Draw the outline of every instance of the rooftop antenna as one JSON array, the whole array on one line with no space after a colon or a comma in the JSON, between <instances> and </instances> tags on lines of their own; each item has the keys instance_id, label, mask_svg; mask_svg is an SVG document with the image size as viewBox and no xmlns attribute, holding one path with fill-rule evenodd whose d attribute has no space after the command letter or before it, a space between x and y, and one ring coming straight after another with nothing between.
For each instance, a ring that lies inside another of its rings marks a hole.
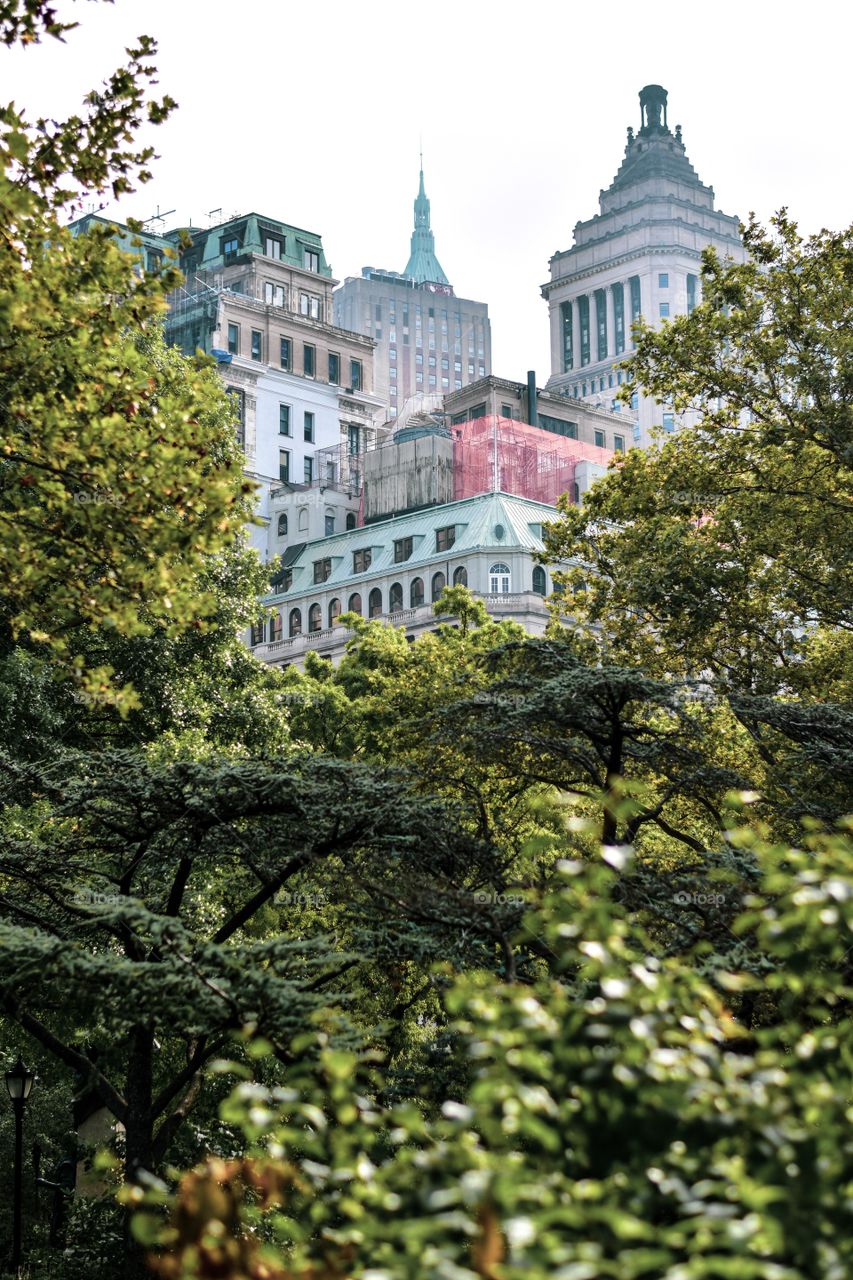
<instances>
[{"instance_id":1,"label":"rooftop antenna","mask_svg":"<svg viewBox=\"0 0 853 1280\"><path fill-rule=\"evenodd\" d=\"M222 206L208 211L207 216L210 221L209 225L213 226L213 217L217 214L221 216L222 212Z\"/></svg>"},{"instance_id":2,"label":"rooftop antenna","mask_svg":"<svg viewBox=\"0 0 853 1280\"><path fill-rule=\"evenodd\" d=\"M144 226L154 222L164 222L166 217L176 212L175 208L161 213L158 204L156 213L143 221L142 225Z\"/></svg>"}]
</instances>

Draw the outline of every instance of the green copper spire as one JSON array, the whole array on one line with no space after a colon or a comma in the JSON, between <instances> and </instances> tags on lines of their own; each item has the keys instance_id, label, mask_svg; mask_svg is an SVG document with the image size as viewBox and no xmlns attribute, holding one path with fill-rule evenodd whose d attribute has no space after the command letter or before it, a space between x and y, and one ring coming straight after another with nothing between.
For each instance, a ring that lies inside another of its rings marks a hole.
<instances>
[{"instance_id":1,"label":"green copper spire","mask_svg":"<svg viewBox=\"0 0 853 1280\"><path fill-rule=\"evenodd\" d=\"M434 236L430 228L430 203L425 193L423 168L421 162L419 189L414 205L414 228L411 239L411 252L404 274L419 283L427 283L450 284L435 255Z\"/></svg>"}]
</instances>

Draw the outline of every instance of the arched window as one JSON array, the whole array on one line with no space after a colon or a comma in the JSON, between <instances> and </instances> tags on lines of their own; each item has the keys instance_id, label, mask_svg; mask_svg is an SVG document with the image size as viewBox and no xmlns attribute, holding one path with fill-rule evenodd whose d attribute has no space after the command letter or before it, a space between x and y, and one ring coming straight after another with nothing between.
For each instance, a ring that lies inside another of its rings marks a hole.
<instances>
[{"instance_id":1,"label":"arched window","mask_svg":"<svg viewBox=\"0 0 853 1280\"><path fill-rule=\"evenodd\" d=\"M347 531L352 530L356 528L356 514L350 511L346 516L345 527Z\"/></svg>"},{"instance_id":2,"label":"arched window","mask_svg":"<svg viewBox=\"0 0 853 1280\"><path fill-rule=\"evenodd\" d=\"M283 622L281 613L276 611L270 620L269 635L270 642L281 640L283 632Z\"/></svg>"},{"instance_id":3,"label":"arched window","mask_svg":"<svg viewBox=\"0 0 853 1280\"><path fill-rule=\"evenodd\" d=\"M389 599L389 612L393 613L403 608L403 589L401 583L393 583L390 588Z\"/></svg>"},{"instance_id":4,"label":"arched window","mask_svg":"<svg viewBox=\"0 0 853 1280\"><path fill-rule=\"evenodd\" d=\"M328 623L329 627L332 627L341 613L341 602L336 598L331 600L328 607Z\"/></svg>"},{"instance_id":5,"label":"arched window","mask_svg":"<svg viewBox=\"0 0 853 1280\"><path fill-rule=\"evenodd\" d=\"M508 594L510 590L511 575L509 566L503 563L496 563L491 566L489 573L489 590L491 594Z\"/></svg>"},{"instance_id":6,"label":"arched window","mask_svg":"<svg viewBox=\"0 0 853 1280\"><path fill-rule=\"evenodd\" d=\"M251 645L253 646L264 643L265 633L265 625L262 619L251 626Z\"/></svg>"},{"instance_id":7,"label":"arched window","mask_svg":"<svg viewBox=\"0 0 853 1280\"><path fill-rule=\"evenodd\" d=\"M288 519L286 513L282 512L278 516L277 528L278 536L282 537L288 535Z\"/></svg>"},{"instance_id":8,"label":"arched window","mask_svg":"<svg viewBox=\"0 0 853 1280\"><path fill-rule=\"evenodd\" d=\"M433 603L438 599L444 589L446 583L445 574L438 572L432 576L431 591L431 599Z\"/></svg>"},{"instance_id":9,"label":"arched window","mask_svg":"<svg viewBox=\"0 0 853 1280\"><path fill-rule=\"evenodd\" d=\"M422 578L418 577L411 581L410 592L410 606L414 608L423 605L425 595L424 582Z\"/></svg>"},{"instance_id":10,"label":"arched window","mask_svg":"<svg viewBox=\"0 0 853 1280\"><path fill-rule=\"evenodd\" d=\"M300 509L298 516L298 531L307 533L309 529L309 514L307 506Z\"/></svg>"},{"instance_id":11,"label":"arched window","mask_svg":"<svg viewBox=\"0 0 853 1280\"><path fill-rule=\"evenodd\" d=\"M308 627L309 633L319 632L322 628L322 613L320 603L314 603L309 607L308 620Z\"/></svg>"},{"instance_id":12,"label":"arched window","mask_svg":"<svg viewBox=\"0 0 853 1280\"><path fill-rule=\"evenodd\" d=\"M362 599L360 593L354 593L349 597L348 610L350 612L354 612L360 615L362 614Z\"/></svg>"},{"instance_id":13,"label":"arched window","mask_svg":"<svg viewBox=\"0 0 853 1280\"><path fill-rule=\"evenodd\" d=\"M290 611L289 620L289 636L293 637L301 635L302 631L302 627L301 612L299 608L295 608Z\"/></svg>"},{"instance_id":14,"label":"arched window","mask_svg":"<svg viewBox=\"0 0 853 1280\"><path fill-rule=\"evenodd\" d=\"M382 612L382 594L380 588L373 588L369 594L368 607L368 615L370 618L381 616Z\"/></svg>"},{"instance_id":15,"label":"arched window","mask_svg":"<svg viewBox=\"0 0 853 1280\"><path fill-rule=\"evenodd\" d=\"M467 570L464 565L456 568L453 574L453 586L468 586Z\"/></svg>"},{"instance_id":16,"label":"arched window","mask_svg":"<svg viewBox=\"0 0 853 1280\"><path fill-rule=\"evenodd\" d=\"M545 596L546 594L546 576L545 569L538 565L533 568L532 581L532 586L533 592Z\"/></svg>"}]
</instances>

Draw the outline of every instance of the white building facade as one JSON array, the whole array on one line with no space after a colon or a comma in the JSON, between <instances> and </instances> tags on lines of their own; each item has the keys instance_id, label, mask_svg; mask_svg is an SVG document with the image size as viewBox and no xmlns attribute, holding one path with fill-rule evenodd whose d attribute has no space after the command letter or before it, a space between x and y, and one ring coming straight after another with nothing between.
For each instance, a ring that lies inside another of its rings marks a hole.
<instances>
[{"instance_id":1,"label":"white building facade","mask_svg":"<svg viewBox=\"0 0 853 1280\"><path fill-rule=\"evenodd\" d=\"M294 546L284 555L271 594L261 602L273 615L262 619L247 638L257 657L274 664L301 664L309 649L337 663L353 634L336 620L347 611L405 627L408 639L439 624L431 607L446 586L463 585L483 599L491 617L516 619L529 634L542 635L550 618L545 598L553 589L550 569L535 562L535 553L544 549L543 525L559 517L555 507L496 491L414 512Z\"/></svg>"}]
</instances>

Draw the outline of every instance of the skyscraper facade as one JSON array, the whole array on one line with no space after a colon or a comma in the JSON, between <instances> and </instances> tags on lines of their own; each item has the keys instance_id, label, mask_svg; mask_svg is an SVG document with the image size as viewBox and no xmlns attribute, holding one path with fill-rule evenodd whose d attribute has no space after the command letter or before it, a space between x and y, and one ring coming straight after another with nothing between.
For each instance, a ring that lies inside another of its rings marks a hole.
<instances>
[{"instance_id":1,"label":"skyscraper facade","mask_svg":"<svg viewBox=\"0 0 853 1280\"><path fill-rule=\"evenodd\" d=\"M334 294L334 324L364 335L374 340L374 387L377 394L385 397L389 419L396 419L407 406L460 389L491 373L491 335L487 304L457 297L436 255L428 200L421 168L418 194L414 203L414 220L409 259L403 273L364 267L361 277L347 277Z\"/></svg>"},{"instance_id":2,"label":"skyscraper facade","mask_svg":"<svg viewBox=\"0 0 853 1280\"><path fill-rule=\"evenodd\" d=\"M610 408L625 374L617 367L632 350L632 326L640 317L654 325L690 312L700 300L701 251L711 244L722 257L744 262L746 255L739 234L739 219L714 208L714 189L702 183L688 158L679 125L671 132L667 116L667 91L659 85L647 85L640 93L641 126L636 134L630 127L623 162L611 186L600 194L600 213L574 227L574 247L555 254L550 261L551 279L541 288L549 306L552 372L546 389ZM653 427L674 430L681 424L671 407L635 394L631 444L647 445Z\"/></svg>"}]
</instances>

